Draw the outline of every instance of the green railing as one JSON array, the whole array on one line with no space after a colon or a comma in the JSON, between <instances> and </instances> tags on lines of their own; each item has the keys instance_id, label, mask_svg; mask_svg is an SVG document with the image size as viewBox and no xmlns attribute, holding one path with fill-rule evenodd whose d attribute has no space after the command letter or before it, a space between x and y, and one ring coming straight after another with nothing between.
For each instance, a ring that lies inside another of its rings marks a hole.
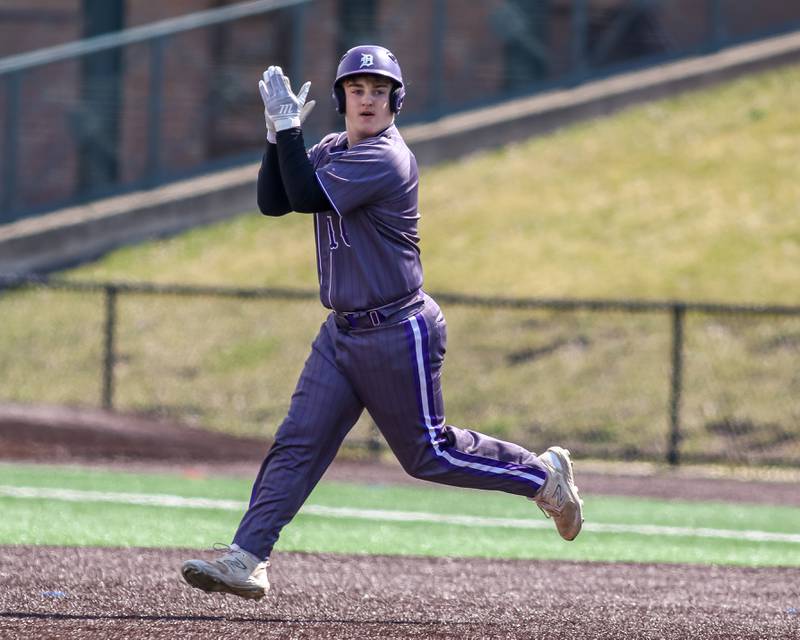
<instances>
[{"instance_id":1,"label":"green railing","mask_svg":"<svg viewBox=\"0 0 800 640\"><path fill-rule=\"evenodd\" d=\"M654 0L582 0L542 2L510 0L259 0L239 3L0 59L0 224L91 199L157 185L183 177L256 160L262 151L264 131L256 82L266 64L281 64L296 81L311 79L313 96L320 104L305 126L308 143L342 124L329 104L330 85L340 53L350 45L376 40L394 50L403 65L409 89L400 124L429 121L448 114L673 59L710 52L743 41L789 31L800 27L800 4L776 0L703 0L691 4Z\"/></svg>"}]
</instances>

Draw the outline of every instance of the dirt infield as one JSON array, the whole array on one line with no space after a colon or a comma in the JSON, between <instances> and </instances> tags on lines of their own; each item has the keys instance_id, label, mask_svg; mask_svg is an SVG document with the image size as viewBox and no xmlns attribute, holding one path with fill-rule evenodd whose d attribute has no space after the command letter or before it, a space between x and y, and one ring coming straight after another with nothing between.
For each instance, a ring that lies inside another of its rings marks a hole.
<instances>
[{"instance_id":1,"label":"dirt infield","mask_svg":"<svg viewBox=\"0 0 800 640\"><path fill-rule=\"evenodd\" d=\"M206 595L183 584L177 570L181 561L199 553L173 550L0 547L0 637L27 638L462 638L704 638L796 638L800 636L800 595L796 571L781 569L716 568L683 566L383 557L345 557L336 555L282 554L275 559L271 575L274 590L258 604L219 594Z\"/></svg>"},{"instance_id":2,"label":"dirt infield","mask_svg":"<svg viewBox=\"0 0 800 640\"><path fill-rule=\"evenodd\" d=\"M89 408L41 407L14 405L0 405L0 460L87 464L117 469L173 472L181 470L210 475L217 474L235 475L254 478L268 445L267 439L236 438L166 420ZM576 478L583 494L642 496L658 498L742 502L800 506L800 474L794 474L789 480L784 473L775 478L745 470L712 477L708 472L684 468L644 467L580 462L576 466ZM369 483L420 483L404 473L397 462L356 461L339 457L324 478Z\"/></svg>"},{"instance_id":3,"label":"dirt infield","mask_svg":"<svg viewBox=\"0 0 800 640\"><path fill-rule=\"evenodd\" d=\"M726 638L800 638L800 570L783 569L438 558L353 556L287 553L274 555L270 575L274 589L259 603L197 592L183 583L177 570L184 558L209 556L203 552L178 550L67 548L0 546L0 638L134 638L585 638ZM239 441L170 423L91 410L0 406L0 459L90 464L122 469L171 470L191 468L194 472L254 475L267 443L256 440ZM685 469L638 473L585 472L576 464L577 480L585 494L645 495L664 498L707 499L800 505L797 482L746 482L737 477L709 478ZM337 460L326 478L372 482L413 482L395 465Z\"/></svg>"}]
</instances>

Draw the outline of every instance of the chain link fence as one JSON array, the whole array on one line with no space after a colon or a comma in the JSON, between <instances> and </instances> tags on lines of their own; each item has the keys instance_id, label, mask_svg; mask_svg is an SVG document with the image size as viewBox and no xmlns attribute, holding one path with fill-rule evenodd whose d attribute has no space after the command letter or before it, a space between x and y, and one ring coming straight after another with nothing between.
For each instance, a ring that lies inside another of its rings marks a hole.
<instances>
[{"instance_id":1,"label":"chain link fence","mask_svg":"<svg viewBox=\"0 0 800 640\"><path fill-rule=\"evenodd\" d=\"M449 348L443 376L448 423L472 428L540 450L557 441L579 456L606 459L794 465L800 463L800 307L750 307L668 302L502 299L436 294L448 320ZM325 316L314 292L286 290L252 290L6 277L0 303L4 329L0 334L0 402L97 406L179 420L233 434L271 436L283 418L311 342ZM345 442L347 446L378 451L384 444L366 413Z\"/></svg>"}]
</instances>

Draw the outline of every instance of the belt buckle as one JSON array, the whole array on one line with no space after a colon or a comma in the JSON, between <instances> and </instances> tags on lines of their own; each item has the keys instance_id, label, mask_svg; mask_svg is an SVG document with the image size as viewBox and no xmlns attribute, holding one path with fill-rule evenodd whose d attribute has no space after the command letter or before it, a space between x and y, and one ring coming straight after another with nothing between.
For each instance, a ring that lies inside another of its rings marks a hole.
<instances>
[{"instance_id":1,"label":"belt buckle","mask_svg":"<svg viewBox=\"0 0 800 640\"><path fill-rule=\"evenodd\" d=\"M368 314L373 327L379 326L381 322L381 316L379 312L375 310L371 310Z\"/></svg>"}]
</instances>

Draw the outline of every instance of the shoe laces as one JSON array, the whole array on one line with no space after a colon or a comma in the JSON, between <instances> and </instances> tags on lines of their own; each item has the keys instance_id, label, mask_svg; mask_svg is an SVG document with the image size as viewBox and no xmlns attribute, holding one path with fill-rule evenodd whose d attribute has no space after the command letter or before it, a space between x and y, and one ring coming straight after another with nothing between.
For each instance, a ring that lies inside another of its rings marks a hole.
<instances>
[{"instance_id":1,"label":"shoe laces","mask_svg":"<svg viewBox=\"0 0 800 640\"><path fill-rule=\"evenodd\" d=\"M249 571L249 565L250 556L242 549L234 549L231 545L224 543L217 542L212 545L212 550L225 554L216 561L222 563L229 567L239 569L244 568ZM258 562L256 566L261 565L268 568L270 565L269 559Z\"/></svg>"},{"instance_id":2,"label":"shoe laces","mask_svg":"<svg viewBox=\"0 0 800 640\"><path fill-rule=\"evenodd\" d=\"M232 548L230 545L223 543L214 543L212 549L217 552L225 553L215 561L222 564L234 570L238 570L251 571L250 567L246 557L241 550Z\"/></svg>"},{"instance_id":3,"label":"shoe laces","mask_svg":"<svg viewBox=\"0 0 800 640\"><path fill-rule=\"evenodd\" d=\"M554 515L558 513L554 508L547 504L543 504L544 500L539 495L528 497L542 512L546 518L550 519Z\"/></svg>"}]
</instances>

